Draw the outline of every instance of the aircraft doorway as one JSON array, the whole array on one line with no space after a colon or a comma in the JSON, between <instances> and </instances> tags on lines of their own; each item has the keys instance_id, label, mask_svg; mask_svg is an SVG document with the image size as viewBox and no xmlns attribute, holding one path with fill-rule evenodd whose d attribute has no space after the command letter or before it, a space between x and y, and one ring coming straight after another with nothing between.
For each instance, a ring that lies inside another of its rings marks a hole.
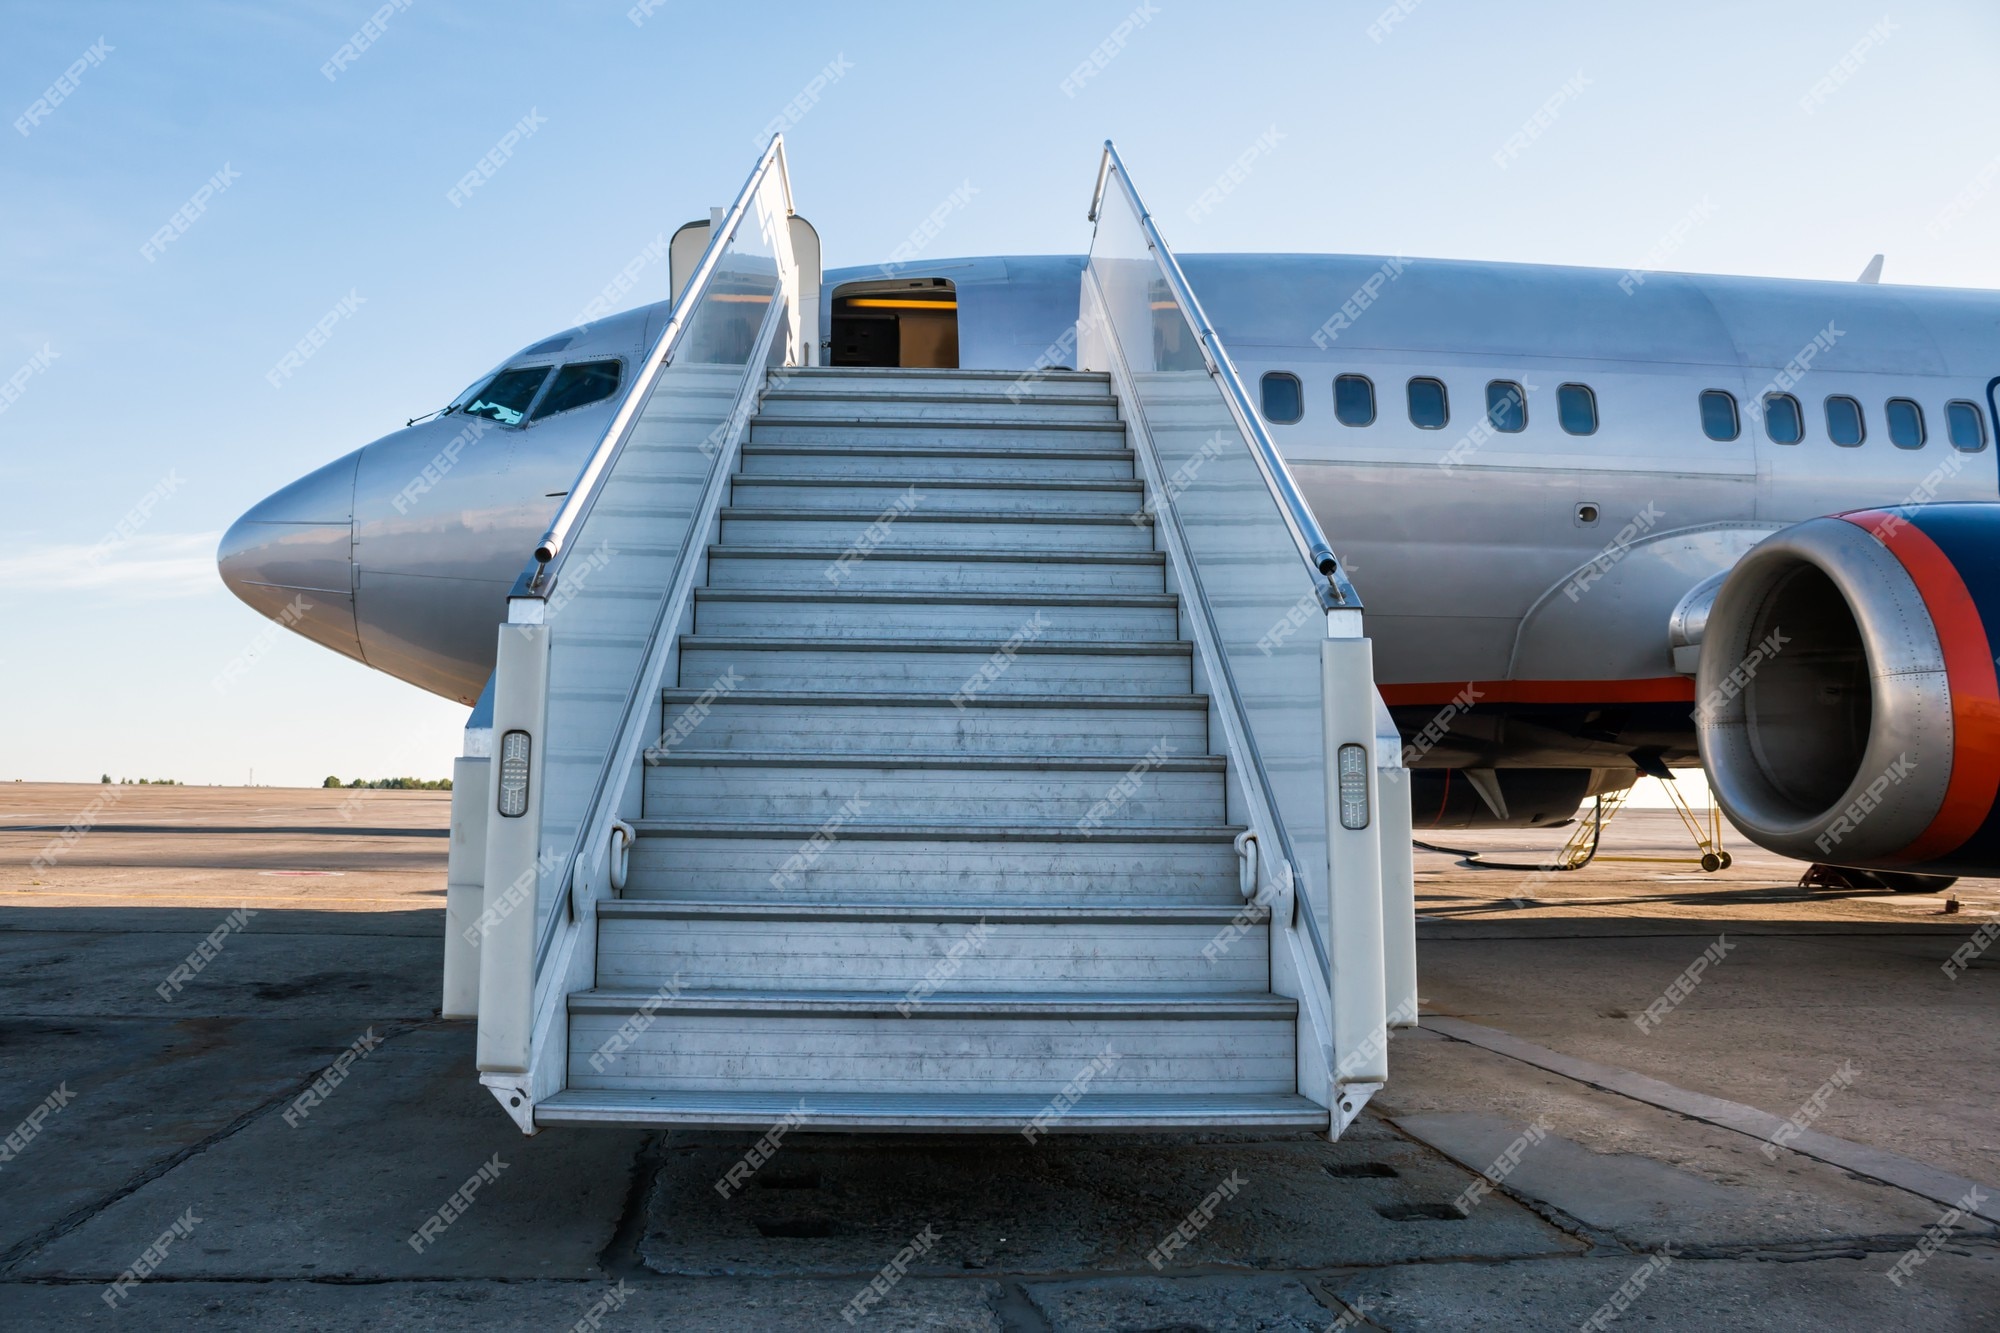
<instances>
[{"instance_id":1,"label":"aircraft doorway","mask_svg":"<svg viewBox=\"0 0 2000 1333\"><path fill-rule=\"evenodd\" d=\"M839 286L832 296L830 365L863 367L958 368L959 359L956 289L944 278L862 281Z\"/></svg>"}]
</instances>

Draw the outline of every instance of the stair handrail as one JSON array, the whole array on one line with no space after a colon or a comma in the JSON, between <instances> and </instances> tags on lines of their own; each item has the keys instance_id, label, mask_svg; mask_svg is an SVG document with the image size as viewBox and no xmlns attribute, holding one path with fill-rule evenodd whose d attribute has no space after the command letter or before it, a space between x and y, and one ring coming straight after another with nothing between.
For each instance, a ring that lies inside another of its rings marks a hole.
<instances>
[{"instance_id":1,"label":"stair handrail","mask_svg":"<svg viewBox=\"0 0 2000 1333\"><path fill-rule=\"evenodd\" d=\"M1324 609L1360 612L1363 605L1284 459L1265 430L1233 362L1190 285L1173 250L1168 245L1131 180L1112 140L1106 139L1087 220L1098 222L1107 185L1114 176L1130 203L1162 275L1196 331L1206 370L1219 384L1232 415L1251 448L1251 455L1276 503L1302 559L1313 572L1324 577L1324 587L1315 579Z\"/></svg>"},{"instance_id":2,"label":"stair handrail","mask_svg":"<svg viewBox=\"0 0 2000 1333\"><path fill-rule=\"evenodd\" d=\"M681 298L673 303L670 315L625 399L573 483L564 502L536 547L509 597L545 600L556 584L569 537L591 509L659 375L666 368L705 297L740 222L747 213L767 173L777 170L788 218L795 210L782 133L774 133L719 226L711 227L708 243Z\"/></svg>"}]
</instances>

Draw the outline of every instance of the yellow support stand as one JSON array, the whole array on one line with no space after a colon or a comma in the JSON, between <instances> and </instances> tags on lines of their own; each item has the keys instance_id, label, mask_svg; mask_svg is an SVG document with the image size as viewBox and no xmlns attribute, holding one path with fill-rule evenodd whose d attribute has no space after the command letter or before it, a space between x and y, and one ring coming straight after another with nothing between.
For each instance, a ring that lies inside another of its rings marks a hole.
<instances>
[{"instance_id":1,"label":"yellow support stand","mask_svg":"<svg viewBox=\"0 0 2000 1333\"><path fill-rule=\"evenodd\" d=\"M1722 828L1719 810L1714 804L1707 809L1706 820L1694 813L1674 781L1668 779L1661 784L1699 851L1699 856L1597 855L1594 859L1607 861L1698 866L1703 872L1712 873L1729 868L1733 859L1721 844ZM1631 788L1600 798L1597 814L1590 823L1580 825L1561 854L1565 868L1576 868L1593 857L1588 852L1598 845L1603 826L1630 798Z\"/></svg>"}]
</instances>

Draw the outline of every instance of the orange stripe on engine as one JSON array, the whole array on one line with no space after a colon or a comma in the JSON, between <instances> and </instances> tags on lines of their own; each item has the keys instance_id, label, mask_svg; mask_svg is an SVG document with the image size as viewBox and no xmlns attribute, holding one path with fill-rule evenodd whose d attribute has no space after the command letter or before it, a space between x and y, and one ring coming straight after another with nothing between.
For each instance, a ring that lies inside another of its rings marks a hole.
<instances>
[{"instance_id":1,"label":"orange stripe on engine","mask_svg":"<svg viewBox=\"0 0 2000 1333\"><path fill-rule=\"evenodd\" d=\"M1391 706L1444 705L1470 690L1472 704L1529 703L1584 705L1619 703L1694 702L1694 679L1679 676L1630 680L1535 680L1386 684L1379 687L1385 702Z\"/></svg>"},{"instance_id":2,"label":"orange stripe on engine","mask_svg":"<svg viewBox=\"0 0 2000 1333\"><path fill-rule=\"evenodd\" d=\"M1877 510L1838 515L1869 532L1893 554L1912 579L1929 612L1942 646L1950 694L1954 735L1952 770L1943 801L1933 821L1902 854L1912 864L1939 858L1956 849L1980 829L2000 792L2000 680L1989 652L1989 641L1976 604L1951 560L1932 539L1904 517Z\"/></svg>"}]
</instances>

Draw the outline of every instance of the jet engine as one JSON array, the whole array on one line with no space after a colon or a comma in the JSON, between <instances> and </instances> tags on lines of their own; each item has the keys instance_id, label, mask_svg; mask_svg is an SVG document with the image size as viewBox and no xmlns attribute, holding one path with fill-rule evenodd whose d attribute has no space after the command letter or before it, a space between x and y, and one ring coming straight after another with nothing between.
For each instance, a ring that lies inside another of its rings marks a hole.
<instances>
[{"instance_id":1,"label":"jet engine","mask_svg":"<svg viewBox=\"0 0 2000 1333\"><path fill-rule=\"evenodd\" d=\"M2000 871L2000 696L1995 663L2000 631L2000 504L1942 503L1819 517L1777 532L1747 553L1721 584L1701 635L1695 719L1701 755L1719 804L1744 835L1768 850L1803 860L1880 870L1986 875Z\"/></svg>"}]
</instances>

